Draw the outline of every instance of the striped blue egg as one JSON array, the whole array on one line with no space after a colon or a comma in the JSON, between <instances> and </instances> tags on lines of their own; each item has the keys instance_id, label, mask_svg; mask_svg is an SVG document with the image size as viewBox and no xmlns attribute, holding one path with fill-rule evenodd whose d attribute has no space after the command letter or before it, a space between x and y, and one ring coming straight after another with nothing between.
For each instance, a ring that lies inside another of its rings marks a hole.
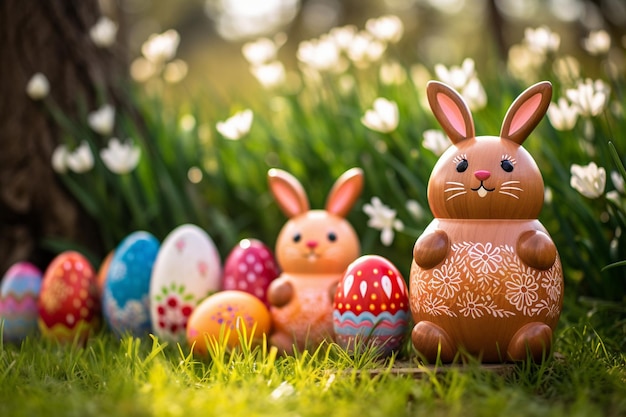
<instances>
[{"instance_id":1,"label":"striped blue egg","mask_svg":"<svg viewBox=\"0 0 626 417\"><path fill-rule=\"evenodd\" d=\"M136 336L146 335L151 329L149 298L150 282L153 266L160 247L159 241L150 233L143 231L137 231L126 237L115 250L106 278L102 302L105 321L112 331L118 335L130 334Z\"/></svg>"}]
</instances>

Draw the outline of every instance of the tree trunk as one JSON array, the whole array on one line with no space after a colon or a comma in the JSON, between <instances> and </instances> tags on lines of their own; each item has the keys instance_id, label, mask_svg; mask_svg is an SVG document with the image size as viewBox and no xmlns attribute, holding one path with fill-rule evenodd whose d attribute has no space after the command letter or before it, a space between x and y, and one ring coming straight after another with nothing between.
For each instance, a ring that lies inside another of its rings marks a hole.
<instances>
[{"instance_id":1,"label":"tree trunk","mask_svg":"<svg viewBox=\"0 0 626 417\"><path fill-rule=\"evenodd\" d=\"M120 74L121 64L114 51L97 47L89 38L89 30L101 16L98 0L1 0L0 7L0 276L16 261L30 261L44 269L55 254L41 245L41 239L51 237L69 240L100 255L102 250L95 224L84 212L59 181L51 167L51 155L63 135L61 128L55 124L42 102L32 100L26 93L26 84L37 71L43 73L51 83L50 95L46 100L72 119L78 115L78 102L82 99L91 111L101 104L96 102L96 90L115 96L112 90L113 78Z\"/></svg>"}]
</instances>

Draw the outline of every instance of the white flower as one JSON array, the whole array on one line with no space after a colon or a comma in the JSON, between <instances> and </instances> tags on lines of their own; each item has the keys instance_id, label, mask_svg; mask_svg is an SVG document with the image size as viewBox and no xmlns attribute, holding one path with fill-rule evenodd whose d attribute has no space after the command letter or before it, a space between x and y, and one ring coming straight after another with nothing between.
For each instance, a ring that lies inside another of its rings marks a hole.
<instances>
[{"instance_id":1,"label":"white flower","mask_svg":"<svg viewBox=\"0 0 626 417\"><path fill-rule=\"evenodd\" d=\"M89 35L94 44L99 47L108 47L112 46L115 42L118 29L118 24L108 18L103 16L97 22L89 31Z\"/></svg>"},{"instance_id":2,"label":"white flower","mask_svg":"<svg viewBox=\"0 0 626 417\"><path fill-rule=\"evenodd\" d=\"M298 60L312 68L319 71L329 71L336 70L340 65L340 58L341 58L339 49L333 40L328 36L301 42L298 47L297 56Z\"/></svg>"},{"instance_id":3,"label":"white flower","mask_svg":"<svg viewBox=\"0 0 626 417\"><path fill-rule=\"evenodd\" d=\"M477 110L481 109L485 107L487 103L487 98L486 93L480 81L477 77L472 77L465 86L460 92L463 97L466 101L468 105L471 110Z\"/></svg>"},{"instance_id":4,"label":"white flower","mask_svg":"<svg viewBox=\"0 0 626 417\"><path fill-rule=\"evenodd\" d=\"M621 205L621 198L620 194L617 190L613 190L606 193L606 198L611 201L617 205Z\"/></svg>"},{"instance_id":5,"label":"white flower","mask_svg":"<svg viewBox=\"0 0 626 417\"><path fill-rule=\"evenodd\" d=\"M596 116L602 113L608 103L610 91L609 86L599 79L594 81L590 79L587 79L578 83L577 88L566 90L566 95L569 100L578 107L580 115L585 116Z\"/></svg>"},{"instance_id":6,"label":"white flower","mask_svg":"<svg viewBox=\"0 0 626 417\"><path fill-rule=\"evenodd\" d=\"M391 132L397 128L399 121L399 112L397 104L393 101L390 101L384 98L377 98L373 104L373 109L366 111L365 115L361 118L361 122L370 129L383 133L387 133Z\"/></svg>"},{"instance_id":7,"label":"white flower","mask_svg":"<svg viewBox=\"0 0 626 417\"><path fill-rule=\"evenodd\" d=\"M453 88L459 91L466 87L470 80L476 77L475 68L475 64L474 60L470 58L466 58L460 66L452 66L448 69L442 64L436 64L434 68L436 74L439 80L447 84Z\"/></svg>"},{"instance_id":8,"label":"white flower","mask_svg":"<svg viewBox=\"0 0 626 417\"><path fill-rule=\"evenodd\" d=\"M433 152L436 156L440 156L451 144L451 142L447 136L440 130L434 129L430 129L423 132L423 147Z\"/></svg>"},{"instance_id":9,"label":"white flower","mask_svg":"<svg viewBox=\"0 0 626 417\"><path fill-rule=\"evenodd\" d=\"M611 44L611 40L610 36L608 32L604 30L599 30L590 32L587 38L583 39L583 48L592 55L598 55L605 54L609 51Z\"/></svg>"},{"instance_id":10,"label":"white flower","mask_svg":"<svg viewBox=\"0 0 626 417\"><path fill-rule=\"evenodd\" d=\"M242 52L245 58L251 65L256 66L263 65L275 60L278 52L278 48L275 42L268 38L263 37L251 42L245 43L242 48Z\"/></svg>"},{"instance_id":11,"label":"white flower","mask_svg":"<svg viewBox=\"0 0 626 417\"><path fill-rule=\"evenodd\" d=\"M348 26L336 27L330 30L329 35L330 37L335 43L340 50L347 51L349 48L357 32L357 27L353 25L346 25Z\"/></svg>"},{"instance_id":12,"label":"white flower","mask_svg":"<svg viewBox=\"0 0 626 417\"><path fill-rule=\"evenodd\" d=\"M558 99L557 103L552 102L549 107L547 113L549 119L553 127L557 130L564 131L573 129L578 119L578 108L574 105L570 105L565 98L562 97Z\"/></svg>"},{"instance_id":13,"label":"white flower","mask_svg":"<svg viewBox=\"0 0 626 417\"><path fill-rule=\"evenodd\" d=\"M625 180L623 176L617 171L611 171L610 177L616 190L620 193L624 194L626 192L625 185Z\"/></svg>"},{"instance_id":14,"label":"white flower","mask_svg":"<svg viewBox=\"0 0 626 417\"><path fill-rule=\"evenodd\" d=\"M370 33L362 31L354 36L346 52L349 59L359 68L365 68L371 63L376 62L381 59L386 49L386 44L383 42L374 38Z\"/></svg>"},{"instance_id":15,"label":"white flower","mask_svg":"<svg viewBox=\"0 0 626 417\"><path fill-rule=\"evenodd\" d=\"M51 164L54 171L60 174L63 174L67 172L67 164L66 160L69 153L67 146L64 144L59 144L55 149L51 157Z\"/></svg>"},{"instance_id":16,"label":"white flower","mask_svg":"<svg viewBox=\"0 0 626 417\"><path fill-rule=\"evenodd\" d=\"M544 202L547 204L552 204L553 200L553 192L551 188L547 186L546 185L544 192Z\"/></svg>"},{"instance_id":17,"label":"white flower","mask_svg":"<svg viewBox=\"0 0 626 417\"><path fill-rule=\"evenodd\" d=\"M92 169L94 165L93 155L89 146L86 141L82 141L79 147L72 152L66 155L65 160L67 167L72 171L76 173L83 173L88 171Z\"/></svg>"},{"instance_id":18,"label":"white flower","mask_svg":"<svg viewBox=\"0 0 626 417\"><path fill-rule=\"evenodd\" d=\"M419 220L423 219L425 214L424 210L420 204L415 200L407 200L405 206L407 210L415 219Z\"/></svg>"},{"instance_id":19,"label":"white flower","mask_svg":"<svg viewBox=\"0 0 626 417\"><path fill-rule=\"evenodd\" d=\"M389 246L393 242L394 236L394 229L401 232L404 228L403 223L398 219L396 219L396 211L383 204L378 197L373 197L371 200L371 204L365 204L363 207L363 211L370 217L368 221L368 226L381 231L381 241L385 246Z\"/></svg>"},{"instance_id":20,"label":"white flower","mask_svg":"<svg viewBox=\"0 0 626 417\"><path fill-rule=\"evenodd\" d=\"M474 60L466 57L460 66L452 66L448 68L441 64L436 64L434 68L436 74L439 80L447 84L459 92L466 101L471 110L478 110L484 107L487 103L487 98L486 93L475 71L475 64Z\"/></svg>"},{"instance_id":21,"label":"white flower","mask_svg":"<svg viewBox=\"0 0 626 417\"><path fill-rule=\"evenodd\" d=\"M145 82L151 78L155 74L156 70L156 66L152 62L147 59L143 57L138 57L131 63L130 70L131 77L136 81L141 82Z\"/></svg>"},{"instance_id":22,"label":"white flower","mask_svg":"<svg viewBox=\"0 0 626 417\"><path fill-rule=\"evenodd\" d=\"M44 98L49 94L50 86L49 82L47 78L44 74L40 73L35 73L31 78L27 84L26 89L27 94L31 99L36 100L40 100Z\"/></svg>"},{"instance_id":23,"label":"white flower","mask_svg":"<svg viewBox=\"0 0 626 417\"><path fill-rule=\"evenodd\" d=\"M551 31L548 27L543 26L538 28L526 28L524 34L524 40L531 50L544 54L548 52L553 52L557 51L560 45L560 36L556 33Z\"/></svg>"},{"instance_id":24,"label":"white flower","mask_svg":"<svg viewBox=\"0 0 626 417\"><path fill-rule=\"evenodd\" d=\"M528 45L522 43L514 45L508 50L507 67L508 71L515 77L528 83L535 81L539 70L546 61L546 55L532 50Z\"/></svg>"},{"instance_id":25,"label":"white flower","mask_svg":"<svg viewBox=\"0 0 626 417\"><path fill-rule=\"evenodd\" d=\"M221 133L225 138L233 140L238 140L249 132L253 119L253 112L249 109L237 113L229 118L225 121L221 121L217 123L216 127L219 133Z\"/></svg>"},{"instance_id":26,"label":"white flower","mask_svg":"<svg viewBox=\"0 0 626 417\"><path fill-rule=\"evenodd\" d=\"M380 68L379 75L380 80L383 85L400 85L407 81L407 74L405 70L399 62L395 61L390 61L382 64Z\"/></svg>"},{"instance_id":27,"label":"white flower","mask_svg":"<svg viewBox=\"0 0 626 417\"><path fill-rule=\"evenodd\" d=\"M598 166L593 162L592 162L585 166L581 166L573 163L570 170L571 174L570 185L584 196L592 199L597 198L603 194L606 182L606 172L604 168Z\"/></svg>"},{"instance_id":28,"label":"white flower","mask_svg":"<svg viewBox=\"0 0 626 417\"><path fill-rule=\"evenodd\" d=\"M111 105L107 104L102 106L97 110L92 112L88 114L88 123L91 128L97 133L104 135L108 135L112 132L114 124L115 116L115 108Z\"/></svg>"},{"instance_id":29,"label":"white flower","mask_svg":"<svg viewBox=\"0 0 626 417\"><path fill-rule=\"evenodd\" d=\"M181 81L186 77L188 70L188 66L186 62L180 59L176 59L166 64L163 71L163 77L165 81L171 84L177 83Z\"/></svg>"},{"instance_id":30,"label":"white flower","mask_svg":"<svg viewBox=\"0 0 626 417\"><path fill-rule=\"evenodd\" d=\"M404 31L404 27L402 22L399 17L392 15L386 15L375 19L370 19L366 21L366 29L377 39L384 42L395 43L401 39Z\"/></svg>"},{"instance_id":31,"label":"white flower","mask_svg":"<svg viewBox=\"0 0 626 417\"><path fill-rule=\"evenodd\" d=\"M135 169L139 161L140 155L140 148L131 144L129 140L122 144L117 138L111 138L108 144L108 146L100 151L100 155L106 167L112 172L118 174L125 174L130 172Z\"/></svg>"},{"instance_id":32,"label":"white flower","mask_svg":"<svg viewBox=\"0 0 626 417\"><path fill-rule=\"evenodd\" d=\"M263 87L267 89L272 89L280 86L284 84L286 79L286 74L284 66L280 61L275 61L270 63L252 67L251 72Z\"/></svg>"},{"instance_id":33,"label":"white flower","mask_svg":"<svg viewBox=\"0 0 626 417\"><path fill-rule=\"evenodd\" d=\"M144 44L142 45L141 50L145 58L154 63L164 63L174 58L180 41L180 34L175 30L171 29L161 34L152 34Z\"/></svg>"},{"instance_id":34,"label":"white flower","mask_svg":"<svg viewBox=\"0 0 626 417\"><path fill-rule=\"evenodd\" d=\"M580 79L581 65L579 61L574 57L569 55L565 55L556 58L552 65L552 69L560 82L565 85L571 85Z\"/></svg>"}]
</instances>

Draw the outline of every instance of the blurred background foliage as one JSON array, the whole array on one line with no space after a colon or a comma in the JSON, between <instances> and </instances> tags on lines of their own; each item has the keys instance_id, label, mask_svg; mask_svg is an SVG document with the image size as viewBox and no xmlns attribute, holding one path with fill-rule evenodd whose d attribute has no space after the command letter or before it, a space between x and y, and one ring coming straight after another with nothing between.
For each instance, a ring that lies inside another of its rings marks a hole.
<instances>
[{"instance_id":1,"label":"blurred background foliage","mask_svg":"<svg viewBox=\"0 0 626 417\"><path fill-rule=\"evenodd\" d=\"M541 168L548 191L541 219L554 238L565 269L566 295L587 310L605 307L625 309L626 285L624 268L603 269L606 265L626 259L624 193L611 200L604 191L620 191L608 178L600 196L589 199L570 186L571 165L595 163L609 172L618 171L607 143L612 140L618 155L626 155L624 100L626 5L620 0L444 0L180 0L176 1L126 0L112 3L102 0L103 12L122 23L120 35L130 61L141 55L141 47L150 35L174 28L181 36L176 56L186 64L184 78L174 84L158 76L128 85L132 106L117 109L114 136L132 139L142 150L138 168L127 175L112 174L99 162L86 174L64 173L63 180L98 222L106 248L111 251L122 238L134 230L145 229L162 239L179 223L196 223L209 232L224 258L240 239L254 237L272 246L285 219L269 193L265 175L271 166L286 169L302 181L314 208L321 208L335 179L348 168L359 165L365 172L365 191L348 217L362 239L363 253L375 253L388 257L408 279L413 243L432 218L426 200L426 185L437 155L423 144L424 131L440 128L427 107L423 91L428 80L437 78L435 65L460 66L466 58L472 58L488 103L473 111L477 135L497 135L507 107L529 84L545 79L554 83L554 103L585 78L601 79L611 88L607 106L600 115L580 117L573 128L559 131L545 119L525 144ZM385 15L399 16L405 32L397 43L389 43L382 58L363 67L351 64L340 71L322 71L313 75L297 57L301 43L348 24L363 30L367 20ZM277 57L286 70L285 82L273 89L259 84L241 50L244 45L261 37L271 38L280 45ZM362 209L374 196L394 210L404 226L388 246L380 242L380 231L367 226L368 218ZM378 96L396 102L399 110L399 126L388 134L367 128L360 120ZM526 29L544 26L561 37L558 50L515 56L515 47L523 42ZM255 115L249 132L236 141L216 131L216 124L245 109L251 109ZM611 48L595 55L583 48L584 37L601 28L611 35ZM68 121L68 144L87 139L95 153L102 138L86 127L69 127L78 121ZM397 63L405 77L389 83L381 77L381 68L390 62ZM539 62L516 71L512 63L527 64L541 54ZM69 244L50 237L46 243L57 248ZM407 201L417 202L424 212L417 214ZM564 63L575 63L565 71L558 68Z\"/></svg>"}]
</instances>

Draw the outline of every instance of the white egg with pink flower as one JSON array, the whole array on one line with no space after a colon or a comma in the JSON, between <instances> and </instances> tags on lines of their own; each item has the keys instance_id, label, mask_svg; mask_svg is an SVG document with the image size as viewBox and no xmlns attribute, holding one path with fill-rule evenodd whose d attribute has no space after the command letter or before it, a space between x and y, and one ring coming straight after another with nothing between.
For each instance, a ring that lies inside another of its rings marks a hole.
<instances>
[{"instance_id":1,"label":"white egg with pink flower","mask_svg":"<svg viewBox=\"0 0 626 417\"><path fill-rule=\"evenodd\" d=\"M187 322L196 306L209 295L219 290L221 286L221 260L217 249L212 239L204 230L194 224L184 224L172 230L162 243L153 266L150 287L150 308L151 320L154 334L163 340L180 342L185 340Z\"/></svg>"}]
</instances>

